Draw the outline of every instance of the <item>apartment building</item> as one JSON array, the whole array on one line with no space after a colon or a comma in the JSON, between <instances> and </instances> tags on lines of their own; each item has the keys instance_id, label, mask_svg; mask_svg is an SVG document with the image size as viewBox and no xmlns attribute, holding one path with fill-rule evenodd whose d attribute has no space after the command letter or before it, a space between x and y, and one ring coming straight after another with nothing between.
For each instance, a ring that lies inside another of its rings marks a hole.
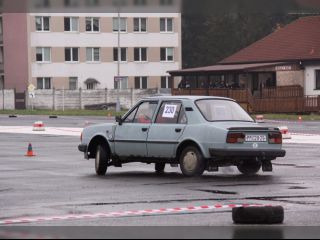
<instances>
[{"instance_id":1,"label":"apartment building","mask_svg":"<svg viewBox=\"0 0 320 240\"><path fill-rule=\"evenodd\" d=\"M118 13L98 13L94 14L78 13L67 14L61 13L59 14L29 14L28 19L30 42L29 48L30 76L29 82L33 83L38 89L78 89L119 88L123 89L128 88L140 89L153 88L171 88L171 83L167 71L181 68L181 15L177 13L134 13L120 14L120 19Z\"/></svg>"}]
</instances>

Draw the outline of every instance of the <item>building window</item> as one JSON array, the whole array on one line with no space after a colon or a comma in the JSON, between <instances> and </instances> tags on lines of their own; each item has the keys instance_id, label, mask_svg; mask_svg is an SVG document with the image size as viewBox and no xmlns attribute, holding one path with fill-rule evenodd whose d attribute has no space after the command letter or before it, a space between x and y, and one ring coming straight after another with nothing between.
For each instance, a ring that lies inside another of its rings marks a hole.
<instances>
[{"instance_id":1,"label":"building window","mask_svg":"<svg viewBox=\"0 0 320 240\"><path fill-rule=\"evenodd\" d=\"M39 47L37 48L36 49L36 61L39 62L51 62L51 48L47 47Z\"/></svg>"},{"instance_id":2,"label":"building window","mask_svg":"<svg viewBox=\"0 0 320 240\"><path fill-rule=\"evenodd\" d=\"M46 90L51 89L51 78L37 78L37 89L42 90Z\"/></svg>"},{"instance_id":3,"label":"building window","mask_svg":"<svg viewBox=\"0 0 320 240\"><path fill-rule=\"evenodd\" d=\"M41 32L49 32L50 30L50 17L36 17L36 31Z\"/></svg>"},{"instance_id":4,"label":"building window","mask_svg":"<svg viewBox=\"0 0 320 240\"><path fill-rule=\"evenodd\" d=\"M3 90L4 88L4 76L2 76L4 75L0 76L0 90Z\"/></svg>"},{"instance_id":5,"label":"building window","mask_svg":"<svg viewBox=\"0 0 320 240\"><path fill-rule=\"evenodd\" d=\"M79 18L75 17L65 17L64 20L64 31L67 32L78 32L79 30Z\"/></svg>"},{"instance_id":6,"label":"building window","mask_svg":"<svg viewBox=\"0 0 320 240\"><path fill-rule=\"evenodd\" d=\"M0 47L0 64L3 64L4 62L4 51L3 47Z\"/></svg>"},{"instance_id":7,"label":"building window","mask_svg":"<svg viewBox=\"0 0 320 240\"><path fill-rule=\"evenodd\" d=\"M70 77L69 80L69 89L72 90L77 90L78 88L78 78L76 77Z\"/></svg>"},{"instance_id":8,"label":"building window","mask_svg":"<svg viewBox=\"0 0 320 240\"><path fill-rule=\"evenodd\" d=\"M161 18L160 21L160 32L168 32L172 33L173 31L173 19L171 18Z\"/></svg>"},{"instance_id":9,"label":"building window","mask_svg":"<svg viewBox=\"0 0 320 240\"><path fill-rule=\"evenodd\" d=\"M67 7L77 7L79 2L77 1L79 0L64 0L64 6Z\"/></svg>"},{"instance_id":10,"label":"building window","mask_svg":"<svg viewBox=\"0 0 320 240\"><path fill-rule=\"evenodd\" d=\"M147 2L147 0L134 0L134 5L137 6L146 6Z\"/></svg>"},{"instance_id":11,"label":"building window","mask_svg":"<svg viewBox=\"0 0 320 240\"><path fill-rule=\"evenodd\" d=\"M160 6L172 6L173 4L173 0L160 0Z\"/></svg>"},{"instance_id":12,"label":"building window","mask_svg":"<svg viewBox=\"0 0 320 240\"><path fill-rule=\"evenodd\" d=\"M1 17L0 20L0 34L3 34L3 21Z\"/></svg>"},{"instance_id":13,"label":"building window","mask_svg":"<svg viewBox=\"0 0 320 240\"><path fill-rule=\"evenodd\" d=\"M79 62L79 48L65 48L65 61L68 62Z\"/></svg>"},{"instance_id":14,"label":"building window","mask_svg":"<svg viewBox=\"0 0 320 240\"><path fill-rule=\"evenodd\" d=\"M99 6L100 3L99 0L86 0L85 2L86 6L90 7L94 7Z\"/></svg>"},{"instance_id":15,"label":"building window","mask_svg":"<svg viewBox=\"0 0 320 240\"><path fill-rule=\"evenodd\" d=\"M143 33L147 32L147 19L145 18L134 18L134 32Z\"/></svg>"},{"instance_id":16,"label":"building window","mask_svg":"<svg viewBox=\"0 0 320 240\"><path fill-rule=\"evenodd\" d=\"M50 0L39 0L35 2L35 8L49 8L50 6Z\"/></svg>"},{"instance_id":17,"label":"building window","mask_svg":"<svg viewBox=\"0 0 320 240\"><path fill-rule=\"evenodd\" d=\"M127 48L120 48L120 53L121 57L120 61L123 62L127 62ZM117 62L118 62L118 48L114 48L114 52L113 50L114 56L114 61Z\"/></svg>"},{"instance_id":18,"label":"building window","mask_svg":"<svg viewBox=\"0 0 320 240\"><path fill-rule=\"evenodd\" d=\"M87 90L95 90L96 88L96 83L89 83L85 84L87 85Z\"/></svg>"},{"instance_id":19,"label":"building window","mask_svg":"<svg viewBox=\"0 0 320 240\"><path fill-rule=\"evenodd\" d=\"M148 87L148 77L135 77L135 89L147 89Z\"/></svg>"},{"instance_id":20,"label":"building window","mask_svg":"<svg viewBox=\"0 0 320 240\"><path fill-rule=\"evenodd\" d=\"M316 70L316 90L320 90L320 70Z\"/></svg>"},{"instance_id":21,"label":"building window","mask_svg":"<svg viewBox=\"0 0 320 240\"><path fill-rule=\"evenodd\" d=\"M125 32L123 33L127 32L127 18L120 18L120 32ZM119 30L119 19L117 18L113 18L113 32L118 32Z\"/></svg>"},{"instance_id":22,"label":"building window","mask_svg":"<svg viewBox=\"0 0 320 240\"><path fill-rule=\"evenodd\" d=\"M146 62L147 60L147 48L134 48L134 61L137 62Z\"/></svg>"},{"instance_id":23,"label":"building window","mask_svg":"<svg viewBox=\"0 0 320 240\"><path fill-rule=\"evenodd\" d=\"M100 62L100 48L87 48L86 51L86 61L89 62Z\"/></svg>"},{"instance_id":24,"label":"building window","mask_svg":"<svg viewBox=\"0 0 320 240\"><path fill-rule=\"evenodd\" d=\"M87 17L86 20L86 32L99 32L100 30L100 19L98 18L91 17Z\"/></svg>"},{"instance_id":25,"label":"building window","mask_svg":"<svg viewBox=\"0 0 320 240\"><path fill-rule=\"evenodd\" d=\"M115 89L128 89L128 77L123 77L119 78L115 78L114 83Z\"/></svg>"},{"instance_id":26,"label":"building window","mask_svg":"<svg viewBox=\"0 0 320 240\"><path fill-rule=\"evenodd\" d=\"M164 62L170 62L174 61L174 48L161 48L161 61Z\"/></svg>"},{"instance_id":27,"label":"building window","mask_svg":"<svg viewBox=\"0 0 320 240\"><path fill-rule=\"evenodd\" d=\"M162 77L161 78L161 88L164 89L171 89L172 87L172 78L171 78L168 76L164 76Z\"/></svg>"}]
</instances>

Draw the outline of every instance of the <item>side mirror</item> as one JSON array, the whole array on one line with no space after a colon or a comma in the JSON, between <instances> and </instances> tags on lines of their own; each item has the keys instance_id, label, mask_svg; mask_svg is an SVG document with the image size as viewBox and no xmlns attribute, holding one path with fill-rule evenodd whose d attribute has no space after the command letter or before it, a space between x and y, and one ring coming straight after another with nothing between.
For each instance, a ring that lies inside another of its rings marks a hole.
<instances>
[{"instance_id":1,"label":"side mirror","mask_svg":"<svg viewBox=\"0 0 320 240\"><path fill-rule=\"evenodd\" d=\"M122 125L123 121L121 116L116 116L116 122L119 123L120 127Z\"/></svg>"}]
</instances>

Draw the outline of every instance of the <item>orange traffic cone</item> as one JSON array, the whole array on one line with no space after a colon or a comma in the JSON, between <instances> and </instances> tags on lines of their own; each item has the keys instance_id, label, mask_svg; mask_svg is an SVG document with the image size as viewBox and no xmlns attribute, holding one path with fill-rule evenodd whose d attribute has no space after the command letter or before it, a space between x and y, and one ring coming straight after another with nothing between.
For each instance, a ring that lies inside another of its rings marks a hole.
<instances>
[{"instance_id":1,"label":"orange traffic cone","mask_svg":"<svg viewBox=\"0 0 320 240\"><path fill-rule=\"evenodd\" d=\"M28 150L26 155L24 156L29 157L35 157L36 156L33 152L32 144L30 143L28 147Z\"/></svg>"}]
</instances>

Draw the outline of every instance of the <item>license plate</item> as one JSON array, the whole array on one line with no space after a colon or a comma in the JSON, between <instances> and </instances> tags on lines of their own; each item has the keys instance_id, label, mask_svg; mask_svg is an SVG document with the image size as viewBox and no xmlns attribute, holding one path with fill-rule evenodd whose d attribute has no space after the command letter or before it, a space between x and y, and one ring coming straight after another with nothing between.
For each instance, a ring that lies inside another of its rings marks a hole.
<instances>
[{"instance_id":1,"label":"license plate","mask_svg":"<svg viewBox=\"0 0 320 240\"><path fill-rule=\"evenodd\" d=\"M265 142L267 141L267 137L264 135L247 135L246 138L246 142Z\"/></svg>"}]
</instances>

